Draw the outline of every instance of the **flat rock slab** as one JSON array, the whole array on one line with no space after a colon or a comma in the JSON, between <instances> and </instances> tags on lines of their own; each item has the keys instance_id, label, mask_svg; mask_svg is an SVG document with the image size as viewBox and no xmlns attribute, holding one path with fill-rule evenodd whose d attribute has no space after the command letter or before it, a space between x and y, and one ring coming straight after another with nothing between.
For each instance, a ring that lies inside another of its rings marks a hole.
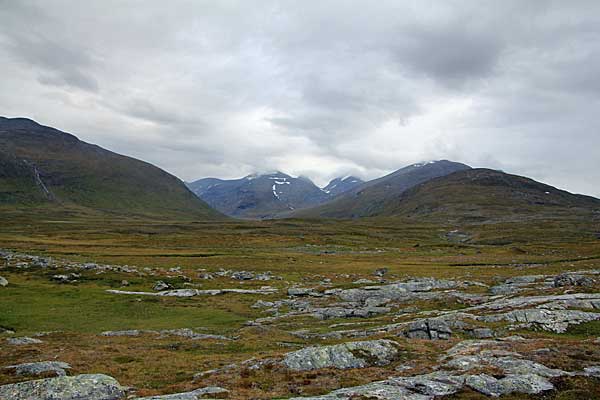
<instances>
[{"instance_id":1,"label":"flat rock slab","mask_svg":"<svg viewBox=\"0 0 600 400\"><path fill-rule=\"evenodd\" d=\"M192 289L182 289L168 290L157 292L124 291L111 289L105 291L112 294L133 295L153 296L172 297L190 297L206 295L218 295L230 293L245 294L270 294L278 292L277 288L267 287L263 287L259 289L210 289L206 290Z\"/></svg>"},{"instance_id":2,"label":"flat rock slab","mask_svg":"<svg viewBox=\"0 0 600 400\"><path fill-rule=\"evenodd\" d=\"M596 320L600 320L600 313L587 312L575 310L557 310L536 308L532 309L516 310L505 313L479 317L479 320L487 322L497 322L502 320L517 324L517 327L538 327L544 330L560 333L565 332L570 325L575 325Z\"/></svg>"},{"instance_id":3,"label":"flat rock slab","mask_svg":"<svg viewBox=\"0 0 600 400\"><path fill-rule=\"evenodd\" d=\"M326 346L310 347L286 354L283 362L286 367L292 370L301 371L311 370L323 368L336 368L340 369L357 368L362 368L374 365L386 365L395 360L398 356L400 351L399 346L396 342L389 340L371 340L373 341L350 342L336 345Z\"/></svg>"},{"instance_id":4,"label":"flat rock slab","mask_svg":"<svg viewBox=\"0 0 600 400\"><path fill-rule=\"evenodd\" d=\"M33 338L27 337L18 337L16 338L8 338L7 340L8 344L13 345L21 345L38 344L43 343L41 340Z\"/></svg>"},{"instance_id":5,"label":"flat rock slab","mask_svg":"<svg viewBox=\"0 0 600 400\"><path fill-rule=\"evenodd\" d=\"M0 277L0 287L4 287L8 285L8 280L1 276Z\"/></svg>"},{"instance_id":6,"label":"flat rock slab","mask_svg":"<svg viewBox=\"0 0 600 400\"><path fill-rule=\"evenodd\" d=\"M20 376L25 375L25 376L40 375L46 373L53 373L57 376L66 376L66 369L71 369L71 367L68 363L52 361L46 361L42 362L26 363L15 365L5 367L5 369L14 370L15 374Z\"/></svg>"},{"instance_id":7,"label":"flat rock slab","mask_svg":"<svg viewBox=\"0 0 600 400\"><path fill-rule=\"evenodd\" d=\"M167 395L146 397L140 398L136 398L136 400L195 400L206 399L210 396L219 396L219 397L227 395L229 392L228 390L220 387L205 387L189 392L174 394Z\"/></svg>"},{"instance_id":8,"label":"flat rock slab","mask_svg":"<svg viewBox=\"0 0 600 400\"><path fill-rule=\"evenodd\" d=\"M0 386L0 399L21 400L119 400L123 398L125 394L124 390L115 379L109 376L100 374L89 374L70 377L65 376L24 382L8 385Z\"/></svg>"},{"instance_id":9,"label":"flat rock slab","mask_svg":"<svg viewBox=\"0 0 600 400\"><path fill-rule=\"evenodd\" d=\"M194 332L192 329L186 328L179 328L181 329L162 330L158 331L154 330L133 330L111 331L106 331L101 333L101 336L110 337L136 337L145 334L157 335L161 338L169 336L177 336L195 340L209 339L220 340L232 340L225 336L219 335L207 334Z\"/></svg>"}]
</instances>

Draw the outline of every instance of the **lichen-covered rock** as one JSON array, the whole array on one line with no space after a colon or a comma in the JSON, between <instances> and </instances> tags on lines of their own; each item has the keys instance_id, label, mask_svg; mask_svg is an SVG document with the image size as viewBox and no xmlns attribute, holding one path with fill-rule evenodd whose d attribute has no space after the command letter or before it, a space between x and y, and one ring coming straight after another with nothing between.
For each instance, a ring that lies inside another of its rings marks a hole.
<instances>
[{"instance_id":1,"label":"lichen-covered rock","mask_svg":"<svg viewBox=\"0 0 600 400\"><path fill-rule=\"evenodd\" d=\"M421 278L408 281L386 285L372 286L367 286L362 288L342 290L338 295L342 300L350 302L363 303L367 299L372 297L387 298L393 300L414 298L414 294L418 292L426 292L438 289L451 289L460 286L459 282L447 280L439 280L432 278Z\"/></svg>"},{"instance_id":2,"label":"lichen-covered rock","mask_svg":"<svg viewBox=\"0 0 600 400\"><path fill-rule=\"evenodd\" d=\"M8 284L8 280L1 276L0 277L0 287L6 287Z\"/></svg>"},{"instance_id":3,"label":"lichen-covered rock","mask_svg":"<svg viewBox=\"0 0 600 400\"><path fill-rule=\"evenodd\" d=\"M154 284L153 289L153 290L158 291L163 291L168 290L172 288L172 286L167 283L163 281L158 281Z\"/></svg>"},{"instance_id":4,"label":"lichen-covered rock","mask_svg":"<svg viewBox=\"0 0 600 400\"><path fill-rule=\"evenodd\" d=\"M465 380L466 385L475 390L486 395L496 397L512 393L520 393L535 394L555 388L547 379L537 375L509 375L500 379L485 374L475 375L467 376Z\"/></svg>"},{"instance_id":5,"label":"lichen-covered rock","mask_svg":"<svg viewBox=\"0 0 600 400\"><path fill-rule=\"evenodd\" d=\"M335 345L310 347L286 354L283 362L286 367L290 369L299 371L306 370L311 370L330 367L339 369L360 368L376 365L386 365L397 359L400 352L399 346L396 342L389 340L371 340L373 341L351 342Z\"/></svg>"},{"instance_id":6,"label":"lichen-covered rock","mask_svg":"<svg viewBox=\"0 0 600 400\"><path fill-rule=\"evenodd\" d=\"M101 333L102 336L110 337L131 336L138 336L144 332L145 331L135 330L123 330L119 331L106 331Z\"/></svg>"},{"instance_id":7,"label":"lichen-covered rock","mask_svg":"<svg viewBox=\"0 0 600 400\"><path fill-rule=\"evenodd\" d=\"M350 307L325 307L323 308L316 308L312 310L312 315L322 320L337 318L366 318L377 315L386 313L390 311L390 308L384 307L358 307L354 308Z\"/></svg>"},{"instance_id":8,"label":"lichen-covered rock","mask_svg":"<svg viewBox=\"0 0 600 400\"><path fill-rule=\"evenodd\" d=\"M314 292L314 288L304 288L294 287L292 288L288 288L288 292L287 290L289 296L307 296Z\"/></svg>"},{"instance_id":9,"label":"lichen-covered rock","mask_svg":"<svg viewBox=\"0 0 600 400\"><path fill-rule=\"evenodd\" d=\"M166 395L158 396L145 397L136 399L137 400L197 400L204 399L208 397L222 397L226 396L229 392L228 390L221 387L214 387L208 387L197 389L193 391L189 392Z\"/></svg>"},{"instance_id":10,"label":"lichen-covered rock","mask_svg":"<svg viewBox=\"0 0 600 400\"><path fill-rule=\"evenodd\" d=\"M255 275L255 274L249 271L236 271L231 274L231 278L237 280L250 280L254 279Z\"/></svg>"},{"instance_id":11,"label":"lichen-covered rock","mask_svg":"<svg viewBox=\"0 0 600 400\"><path fill-rule=\"evenodd\" d=\"M28 376L39 375L48 373L52 373L58 376L66 376L66 369L70 369L71 367L68 363L52 361L46 361L42 362L26 363L15 365L5 367L5 369L14 370L15 375L23 376L22 375Z\"/></svg>"},{"instance_id":12,"label":"lichen-covered rock","mask_svg":"<svg viewBox=\"0 0 600 400\"><path fill-rule=\"evenodd\" d=\"M391 378L390 380L373 382L368 384L354 387L339 389L325 395L310 397L301 397L289 399L290 400L339 400L362 399L385 400L432 400L433 396L417 393L408 389Z\"/></svg>"},{"instance_id":13,"label":"lichen-covered rock","mask_svg":"<svg viewBox=\"0 0 600 400\"><path fill-rule=\"evenodd\" d=\"M15 338L9 338L8 337L7 342L12 345L21 345L38 344L43 343L41 340L33 338L27 337L17 337Z\"/></svg>"},{"instance_id":14,"label":"lichen-covered rock","mask_svg":"<svg viewBox=\"0 0 600 400\"><path fill-rule=\"evenodd\" d=\"M452 334L452 331L448 324L443 320L437 319L429 319L412 322L408 327L405 333L408 338L417 339L446 340L450 338Z\"/></svg>"},{"instance_id":15,"label":"lichen-covered rock","mask_svg":"<svg viewBox=\"0 0 600 400\"><path fill-rule=\"evenodd\" d=\"M22 400L120 400L125 394L123 389L115 379L109 376L100 374L89 374L70 377L65 376L24 382L0 386L0 399Z\"/></svg>"},{"instance_id":16,"label":"lichen-covered rock","mask_svg":"<svg viewBox=\"0 0 600 400\"><path fill-rule=\"evenodd\" d=\"M523 310L515 310L505 313L478 317L482 321L489 322L508 321L515 324L515 327L521 328L524 327L537 328L558 333L562 333L566 331L569 326L597 320L600 320L600 313L596 313L573 310L526 309L525 309Z\"/></svg>"},{"instance_id":17,"label":"lichen-covered rock","mask_svg":"<svg viewBox=\"0 0 600 400\"><path fill-rule=\"evenodd\" d=\"M445 372L438 371L433 373L424 375L420 375L409 377L392 378L390 380L420 394L432 396L445 396L453 394L457 392L463 387L465 379L462 375L451 375Z\"/></svg>"},{"instance_id":18,"label":"lichen-covered rock","mask_svg":"<svg viewBox=\"0 0 600 400\"><path fill-rule=\"evenodd\" d=\"M575 286L591 286L594 284L594 280L584 275L567 273L557 275L554 279L554 287Z\"/></svg>"}]
</instances>

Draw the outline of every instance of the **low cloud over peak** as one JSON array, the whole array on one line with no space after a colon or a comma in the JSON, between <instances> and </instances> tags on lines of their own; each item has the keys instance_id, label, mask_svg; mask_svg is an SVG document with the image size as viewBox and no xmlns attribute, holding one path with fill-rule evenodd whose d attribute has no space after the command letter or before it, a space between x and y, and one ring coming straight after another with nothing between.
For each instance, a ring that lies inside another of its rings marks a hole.
<instances>
[{"instance_id":1,"label":"low cloud over peak","mask_svg":"<svg viewBox=\"0 0 600 400\"><path fill-rule=\"evenodd\" d=\"M573 191L600 196L600 122L597 111L600 104L600 4L595 1L550 2L494 1L402 2L393 1L363 2L332 1L320 2L264 1L259 3L241 2L176 1L167 6L162 2L86 2L54 1L0 2L0 73L0 105L5 116L26 116L76 134L83 139L154 163L187 180L208 176L232 178L263 170L281 170L296 175L305 175L322 185L335 176L351 174L368 179L423 159L450 159L525 175Z\"/></svg>"}]
</instances>

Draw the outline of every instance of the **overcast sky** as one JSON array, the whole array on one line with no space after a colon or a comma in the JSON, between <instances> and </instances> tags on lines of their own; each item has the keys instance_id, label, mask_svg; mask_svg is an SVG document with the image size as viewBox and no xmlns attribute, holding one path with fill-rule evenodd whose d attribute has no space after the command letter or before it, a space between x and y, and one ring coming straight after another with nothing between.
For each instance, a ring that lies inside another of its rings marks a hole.
<instances>
[{"instance_id":1,"label":"overcast sky","mask_svg":"<svg viewBox=\"0 0 600 400\"><path fill-rule=\"evenodd\" d=\"M370 179L414 162L444 158L525 175L571 191L600 196L600 1L482 1L346 1L308 0L116 1L0 0L0 115L24 116L78 135L83 140L154 163L185 180L210 176L228 178L277 169L296 175L306 175L321 184L334 177L351 173Z\"/></svg>"}]
</instances>

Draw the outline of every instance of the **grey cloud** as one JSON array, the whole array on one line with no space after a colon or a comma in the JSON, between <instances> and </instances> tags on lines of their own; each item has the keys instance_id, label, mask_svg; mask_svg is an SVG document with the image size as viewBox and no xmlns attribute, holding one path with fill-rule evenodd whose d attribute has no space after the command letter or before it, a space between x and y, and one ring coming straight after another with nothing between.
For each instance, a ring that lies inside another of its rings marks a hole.
<instances>
[{"instance_id":1,"label":"grey cloud","mask_svg":"<svg viewBox=\"0 0 600 400\"><path fill-rule=\"evenodd\" d=\"M434 3L415 1L306 1L222 2L177 0L169 4L151 0L142 3L115 1L34 0L18 2L0 0L0 74L0 106L7 115L32 117L119 152L150 161L187 180L208 176L235 178L255 171L274 170L307 175L320 183L347 172L369 179L420 160L446 158L523 174L572 190L600 196L600 163L597 107L600 99L600 84L596 72L600 67L600 4L596 1L486 1L452 0Z\"/></svg>"}]
</instances>

